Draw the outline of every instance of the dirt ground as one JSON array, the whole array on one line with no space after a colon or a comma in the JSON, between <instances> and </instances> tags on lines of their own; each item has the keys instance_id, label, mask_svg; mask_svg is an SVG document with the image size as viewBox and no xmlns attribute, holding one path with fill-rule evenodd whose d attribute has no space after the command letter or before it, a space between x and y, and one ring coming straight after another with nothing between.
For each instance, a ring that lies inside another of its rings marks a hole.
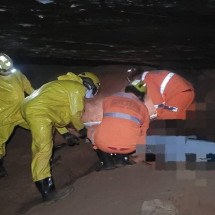
<instances>
[{"instance_id":1,"label":"dirt ground","mask_svg":"<svg viewBox=\"0 0 215 215\"><path fill-rule=\"evenodd\" d=\"M54 180L58 190L68 185L72 186L73 192L66 198L51 204L42 203L40 195L31 179L31 172L30 168L31 158L31 139L30 132L17 127L13 136L10 140L7 146L7 155L5 158L5 166L8 172L8 176L0 179L0 201L1 215L14 215L18 214L41 215L49 214L56 215L60 214L67 215L71 214L78 215L109 215L113 214L126 215L136 215L141 214L141 207L144 201L149 200L157 199L170 201L176 208L180 215L213 215L215 210L215 177L214 170L209 171L205 170L187 170L184 164L176 164L176 168L159 170L159 163L152 163L148 164L142 163L106 171L94 171L98 159L90 144L81 142L81 144L73 147L66 146L56 152L54 157L56 161L52 167ZM214 126L215 118L215 78L214 71L205 71L192 79L195 86L197 95L196 100L198 111L191 114L189 119L185 121L154 121L150 126L148 134L177 135L196 135L201 139L205 139L215 142ZM86 104L86 112L83 118L84 121L95 121L100 119L102 115L101 108L101 102L103 97L122 89L126 82L121 75L125 68L117 66L106 66L94 68L94 72L102 70L104 75L101 76L102 87L101 91L96 100L92 100ZM54 140L56 145L64 141L57 133ZM118 82L115 80L122 80Z\"/></svg>"}]
</instances>

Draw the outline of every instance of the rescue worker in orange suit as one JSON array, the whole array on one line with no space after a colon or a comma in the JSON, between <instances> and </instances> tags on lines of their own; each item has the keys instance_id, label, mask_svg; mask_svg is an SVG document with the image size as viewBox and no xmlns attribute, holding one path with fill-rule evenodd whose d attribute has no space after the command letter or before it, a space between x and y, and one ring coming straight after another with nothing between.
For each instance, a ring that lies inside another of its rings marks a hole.
<instances>
[{"instance_id":1,"label":"rescue worker in orange suit","mask_svg":"<svg viewBox=\"0 0 215 215\"><path fill-rule=\"evenodd\" d=\"M146 91L146 85L141 81L133 81L130 85L126 86L124 92L120 92L113 95L105 98L103 102L103 117L101 122L95 129L94 134L89 138L93 143L97 153L102 165L102 169L108 170L116 167L124 165L129 164L129 154L135 152L137 145L145 145L146 132L148 128L149 124L149 114L147 108L144 103L144 98Z\"/></svg>"},{"instance_id":2,"label":"rescue worker in orange suit","mask_svg":"<svg viewBox=\"0 0 215 215\"><path fill-rule=\"evenodd\" d=\"M56 200L65 195L65 192L69 192L68 190L56 192L54 183L51 172L50 160L52 155L53 141L53 127L62 128L72 124L79 134L79 138L86 138L87 134L87 130L81 120L82 115L84 108L84 98L93 98L97 93L99 88L100 82L97 76L89 72L82 73L76 76L76 80L56 80L43 85L37 90L36 90L29 96L25 100L22 107L22 114L29 126L32 136L32 159L31 168L33 181L34 181L37 188L41 194L44 201L52 200Z\"/></svg>"},{"instance_id":3,"label":"rescue worker in orange suit","mask_svg":"<svg viewBox=\"0 0 215 215\"><path fill-rule=\"evenodd\" d=\"M166 70L143 71L133 68L128 71L128 79L137 78L138 74L141 81L142 79L146 83L147 87L147 93L146 104L149 109L151 119L158 119L162 120L173 119L180 119L185 120L187 116L186 115L187 110L191 105L194 100L195 95L193 85L179 75L170 71Z\"/></svg>"},{"instance_id":4,"label":"rescue worker in orange suit","mask_svg":"<svg viewBox=\"0 0 215 215\"><path fill-rule=\"evenodd\" d=\"M24 128L28 127L22 117L20 110L23 101L25 97L25 93L29 95L34 91L29 81L26 76L19 71L13 68L13 62L11 58L4 53L0 53L0 119L1 117L0 124L0 177L3 177L7 175L7 171L3 165L3 158L6 154L6 143L11 135L15 127L19 125Z\"/></svg>"}]
</instances>

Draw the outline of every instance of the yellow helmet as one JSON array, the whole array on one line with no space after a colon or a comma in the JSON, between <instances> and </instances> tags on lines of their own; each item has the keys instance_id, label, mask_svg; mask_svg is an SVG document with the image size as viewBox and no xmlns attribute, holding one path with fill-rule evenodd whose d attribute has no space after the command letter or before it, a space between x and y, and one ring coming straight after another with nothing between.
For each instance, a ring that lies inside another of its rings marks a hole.
<instances>
[{"instance_id":1,"label":"yellow helmet","mask_svg":"<svg viewBox=\"0 0 215 215\"><path fill-rule=\"evenodd\" d=\"M144 81L138 80L134 80L133 82L126 86L125 91L127 93L132 93L138 97L141 101L143 101L146 93L147 91L147 87Z\"/></svg>"},{"instance_id":2,"label":"yellow helmet","mask_svg":"<svg viewBox=\"0 0 215 215\"><path fill-rule=\"evenodd\" d=\"M130 84L133 86L140 92L142 93L146 93L147 91L146 83L143 81L139 80L135 80Z\"/></svg>"},{"instance_id":3,"label":"yellow helmet","mask_svg":"<svg viewBox=\"0 0 215 215\"><path fill-rule=\"evenodd\" d=\"M7 55L3 53L0 53L0 71L2 72L6 72L12 68L13 66L13 62L11 58Z\"/></svg>"},{"instance_id":4,"label":"yellow helmet","mask_svg":"<svg viewBox=\"0 0 215 215\"><path fill-rule=\"evenodd\" d=\"M88 89L92 89L93 91L93 95L96 95L97 91L98 92L100 85L100 81L98 77L94 74L90 72L84 72L78 75L78 76L82 78L83 82L83 83Z\"/></svg>"}]
</instances>

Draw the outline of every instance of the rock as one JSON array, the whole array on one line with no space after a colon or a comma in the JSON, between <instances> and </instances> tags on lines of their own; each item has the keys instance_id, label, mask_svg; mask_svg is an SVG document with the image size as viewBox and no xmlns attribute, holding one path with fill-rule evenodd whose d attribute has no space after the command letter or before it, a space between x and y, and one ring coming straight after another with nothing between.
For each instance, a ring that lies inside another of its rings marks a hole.
<instances>
[{"instance_id":1,"label":"rock","mask_svg":"<svg viewBox=\"0 0 215 215\"><path fill-rule=\"evenodd\" d=\"M178 215L178 211L177 210L171 202L167 201L163 201L159 199L153 199L155 200L145 201L144 200L141 210L141 215Z\"/></svg>"}]
</instances>

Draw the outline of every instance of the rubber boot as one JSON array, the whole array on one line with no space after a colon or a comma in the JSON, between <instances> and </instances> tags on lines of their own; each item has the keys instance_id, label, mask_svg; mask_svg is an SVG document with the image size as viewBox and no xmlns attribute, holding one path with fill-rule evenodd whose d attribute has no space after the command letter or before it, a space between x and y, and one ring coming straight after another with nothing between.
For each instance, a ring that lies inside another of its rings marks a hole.
<instances>
[{"instance_id":1,"label":"rubber boot","mask_svg":"<svg viewBox=\"0 0 215 215\"><path fill-rule=\"evenodd\" d=\"M115 154L114 156L115 162L115 166L117 167L121 167L127 165L132 165L133 163L129 161L129 157L128 154Z\"/></svg>"},{"instance_id":2,"label":"rubber boot","mask_svg":"<svg viewBox=\"0 0 215 215\"><path fill-rule=\"evenodd\" d=\"M98 149L97 148L96 152L101 163L101 169L99 170L105 169L103 170L108 170L116 168L115 167L113 157L112 158L111 154L104 152Z\"/></svg>"},{"instance_id":3,"label":"rubber boot","mask_svg":"<svg viewBox=\"0 0 215 215\"><path fill-rule=\"evenodd\" d=\"M39 181L36 181L35 184L37 188L41 194L42 195L42 199L45 201L52 199L56 191L55 190L55 186L53 181L51 177L48 177Z\"/></svg>"},{"instance_id":4,"label":"rubber boot","mask_svg":"<svg viewBox=\"0 0 215 215\"><path fill-rule=\"evenodd\" d=\"M64 188L57 191L55 190L55 186L52 177L48 177L39 181L36 181L35 184L40 193L41 193L43 201L52 202L53 202L57 201L66 197L74 190L72 186L67 186Z\"/></svg>"},{"instance_id":5,"label":"rubber boot","mask_svg":"<svg viewBox=\"0 0 215 215\"><path fill-rule=\"evenodd\" d=\"M7 172L4 166L3 165L3 158L1 158L0 161L0 177L4 177L7 176Z\"/></svg>"}]
</instances>

